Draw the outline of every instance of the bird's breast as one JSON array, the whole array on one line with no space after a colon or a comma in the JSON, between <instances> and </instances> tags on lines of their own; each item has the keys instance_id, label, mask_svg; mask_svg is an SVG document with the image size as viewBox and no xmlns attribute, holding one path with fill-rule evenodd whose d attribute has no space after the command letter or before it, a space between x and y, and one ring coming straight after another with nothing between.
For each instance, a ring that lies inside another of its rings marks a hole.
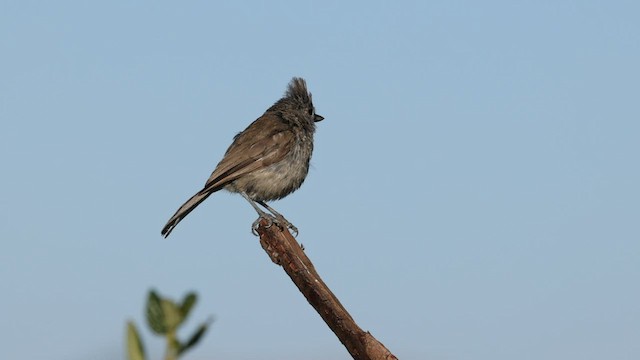
<instances>
[{"instance_id":1,"label":"bird's breast","mask_svg":"<svg viewBox=\"0 0 640 360\"><path fill-rule=\"evenodd\" d=\"M308 173L310 160L313 149L312 139L297 139L288 154L281 160L264 168L245 175L233 181L226 189L236 192L240 190L244 191L251 199L258 201L268 201L280 199L297 190L303 183Z\"/></svg>"}]
</instances>

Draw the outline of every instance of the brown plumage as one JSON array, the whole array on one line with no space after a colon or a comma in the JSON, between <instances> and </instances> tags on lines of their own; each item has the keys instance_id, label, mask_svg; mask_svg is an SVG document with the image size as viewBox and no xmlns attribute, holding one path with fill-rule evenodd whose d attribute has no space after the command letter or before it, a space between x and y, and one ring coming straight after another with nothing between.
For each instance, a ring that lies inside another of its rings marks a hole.
<instances>
[{"instance_id":1,"label":"brown plumage","mask_svg":"<svg viewBox=\"0 0 640 360\"><path fill-rule=\"evenodd\" d=\"M201 190L184 203L169 220L162 230L162 235L167 237L179 222L208 197L215 192L222 189L241 194L254 208L261 217L252 224L254 231L261 218L266 218L269 222L288 227L297 233L297 229L280 214L270 207L264 202L283 198L300 187L307 175L313 148L313 135L315 131L315 122L321 121L323 117L316 114L311 95L308 91L304 79L294 77L289 84L285 95L243 131L236 135L233 142ZM256 205L262 205L274 215L267 214Z\"/></svg>"}]
</instances>

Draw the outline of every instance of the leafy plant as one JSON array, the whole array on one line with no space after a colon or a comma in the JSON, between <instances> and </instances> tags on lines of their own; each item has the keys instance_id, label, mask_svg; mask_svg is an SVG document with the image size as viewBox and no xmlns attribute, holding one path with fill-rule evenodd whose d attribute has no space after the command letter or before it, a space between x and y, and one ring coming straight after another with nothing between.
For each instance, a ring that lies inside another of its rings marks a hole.
<instances>
[{"instance_id":1,"label":"leafy plant","mask_svg":"<svg viewBox=\"0 0 640 360\"><path fill-rule=\"evenodd\" d=\"M179 304L168 298L161 297L153 288L149 293L146 306L146 315L147 323L154 334L165 337L166 341L166 347L165 360L176 360L188 350L199 343L212 322L211 318L200 324L196 330L184 341L177 338L177 331L187 318L197 301L197 295L192 292L187 294ZM138 331L135 325L132 321L128 321L127 326L127 350L128 360L146 360L145 349Z\"/></svg>"}]
</instances>

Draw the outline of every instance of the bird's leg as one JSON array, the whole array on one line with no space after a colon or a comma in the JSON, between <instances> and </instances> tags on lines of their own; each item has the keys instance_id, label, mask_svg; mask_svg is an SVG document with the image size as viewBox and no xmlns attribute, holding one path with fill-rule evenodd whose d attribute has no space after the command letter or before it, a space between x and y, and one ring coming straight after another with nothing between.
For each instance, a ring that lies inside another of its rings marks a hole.
<instances>
[{"instance_id":1,"label":"bird's leg","mask_svg":"<svg viewBox=\"0 0 640 360\"><path fill-rule=\"evenodd\" d=\"M276 218L272 215L265 212L257 206L255 202L246 194L243 192L239 192L252 206L256 210L259 215L258 219L252 223L252 233L257 236L258 236L257 230L259 226L261 219L265 219L268 223L266 227L270 227L274 222L277 222Z\"/></svg>"},{"instance_id":2,"label":"bird's leg","mask_svg":"<svg viewBox=\"0 0 640 360\"><path fill-rule=\"evenodd\" d=\"M279 223L283 226L285 226L293 232L295 233L294 236L298 236L298 229L292 224L281 214L267 204L263 201L257 201L257 203L264 207L276 217L278 223Z\"/></svg>"}]
</instances>

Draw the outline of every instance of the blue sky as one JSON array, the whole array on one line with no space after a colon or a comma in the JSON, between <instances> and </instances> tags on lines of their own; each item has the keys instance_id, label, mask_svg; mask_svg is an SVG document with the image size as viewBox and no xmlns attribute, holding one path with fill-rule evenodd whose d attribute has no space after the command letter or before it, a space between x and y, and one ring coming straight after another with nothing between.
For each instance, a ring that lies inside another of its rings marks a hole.
<instances>
[{"instance_id":1,"label":"blue sky","mask_svg":"<svg viewBox=\"0 0 640 360\"><path fill-rule=\"evenodd\" d=\"M199 190L235 135L280 97L292 75L306 77L318 112L327 118L318 125L313 167L301 190L273 205L300 229L299 240L327 283L362 327L370 331L401 359L638 359L640 326L640 166L640 67L640 4L630 1L571 1L291 2L172 2L162 1L58 2L16 1L0 4L0 261L2 359L123 359L124 322L129 318L142 325L144 299L151 286L174 299L193 289L201 298L187 327L189 331L211 314L216 320L208 336L184 359L349 359L349 355L280 269L273 265L249 230L256 213L241 197L222 192L211 197L176 228L169 239L162 239L159 230L182 202ZM145 330L143 336L153 358L160 359L163 344Z\"/></svg>"}]
</instances>

